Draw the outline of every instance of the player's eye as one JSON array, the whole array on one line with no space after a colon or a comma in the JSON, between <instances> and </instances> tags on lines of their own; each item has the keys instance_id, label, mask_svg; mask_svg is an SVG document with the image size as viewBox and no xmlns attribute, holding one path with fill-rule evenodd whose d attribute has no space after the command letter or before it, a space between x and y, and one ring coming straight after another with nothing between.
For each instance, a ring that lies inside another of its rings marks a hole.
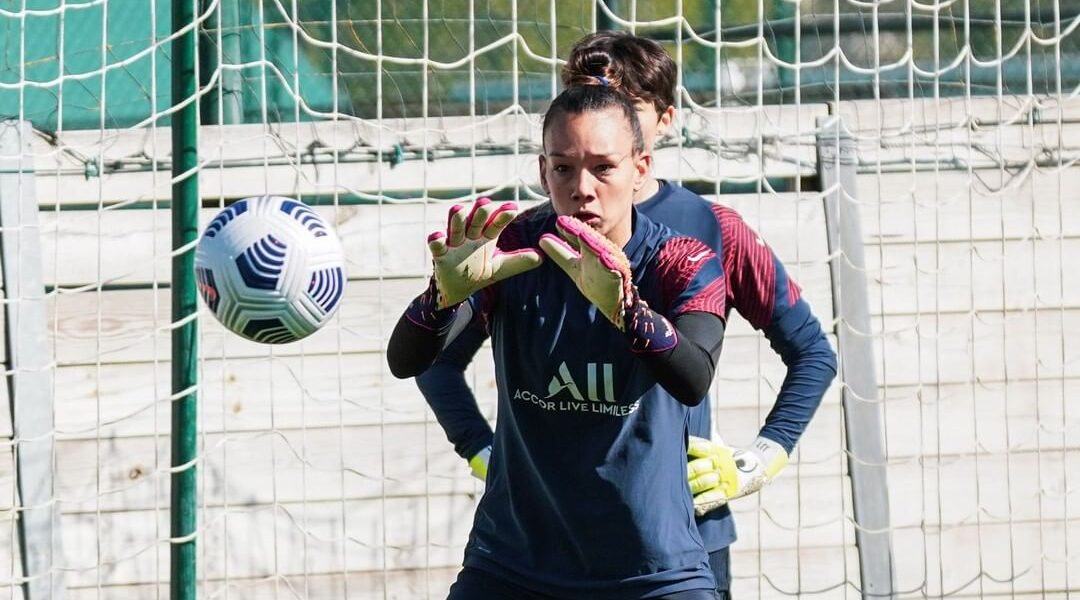
<instances>
[{"instance_id":1,"label":"player's eye","mask_svg":"<svg viewBox=\"0 0 1080 600\"><path fill-rule=\"evenodd\" d=\"M553 172L559 174L565 174L570 171L570 167L566 165L553 165Z\"/></svg>"},{"instance_id":2,"label":"player's eye","mask_svg":"<svg viewBox=\"0 0 1080 600\"><path fill-rule=\"evenodd\" d=\"M595 167L594 171L601 176L609 174L615 168L614 165L608 164L602 164Z\"/></svg>"}]
</instances>

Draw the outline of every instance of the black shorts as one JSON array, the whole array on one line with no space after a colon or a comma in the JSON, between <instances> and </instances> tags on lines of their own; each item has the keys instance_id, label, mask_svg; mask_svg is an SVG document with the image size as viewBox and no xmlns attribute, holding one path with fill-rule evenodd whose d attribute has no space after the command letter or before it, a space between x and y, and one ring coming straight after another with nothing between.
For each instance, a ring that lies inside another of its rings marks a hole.
<instances>
[{"instance_id":1,"label":"black shorts","mask_svg":"<svg viewBox=\"0 0 1080 600\"><path fill-rule=\"evenodd\" d=\"M465 566L459 574L456 581L451 587L447 600L561 600L556 597L536 593L495 577L483 571ZM717 600L717 594L712 590L689 590L656 597L650 600Z\"/></svg>"}]
</instances>

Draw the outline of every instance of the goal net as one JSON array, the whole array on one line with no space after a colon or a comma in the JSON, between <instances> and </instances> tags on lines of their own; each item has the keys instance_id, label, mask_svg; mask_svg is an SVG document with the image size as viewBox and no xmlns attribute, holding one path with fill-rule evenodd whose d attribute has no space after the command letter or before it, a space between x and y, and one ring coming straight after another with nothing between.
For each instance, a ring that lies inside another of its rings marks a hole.
<instances>
[{"instance_id":1,"label":"goal net","mask_svg":"<svg viewBox=\"0 0 1080 600\"><path fill-rule=\"evenodd\" d=\"M1080 414L1071 400L1080 392L1080 271L1067 265L1080 253L1080 9L1066 1L648 0L193 0L194 23L172 23L171 3L160 0L0 0L0 188L6 385L0 426L0 595L15 598L164 598L170 591L170 529L170 476L178 469L195 469L197 481L196 569L199 598L444 598L458 570L482 484L472 479L411 380L395 380L385 366L385 343L399 314L431 272L425 241L451 204L482 196L531 203L545 201L536 179L540 113L560 89L559 70L575 40L597 29L625 29L659 41L679 63L676 126L657 144L655 173L738 210L785 263L841 356L840 372L784 473L763 492L732 504L740 539L732 546L733 594L739 598L1064 597L1080 591ZM300 198L333 223L347 251L349 279L341 309L329 326L302 342L275 347L250 343L222 329L200 304L196 462L170 467L171 346L170 226L173 42L184 27L198 32L198 161L201 226L233 200L267 193ZM712 392L714 430L735 446L751 443L776 398L787 369L762 335L733 312ZM495 377L490 348L485 345L467 373L485 416L495 418Z\"/></svg>"}]
</instances>

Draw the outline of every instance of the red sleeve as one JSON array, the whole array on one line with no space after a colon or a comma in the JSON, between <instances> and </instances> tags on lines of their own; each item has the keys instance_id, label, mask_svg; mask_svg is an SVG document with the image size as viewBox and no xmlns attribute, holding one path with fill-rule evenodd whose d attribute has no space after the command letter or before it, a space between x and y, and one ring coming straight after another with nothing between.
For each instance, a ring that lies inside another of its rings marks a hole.
<instances>
[{"instance_id":1,"label":"red sleeve","mask_svg":"<svg viewBox=\"0 0 1080 600\"><path fill-rule=\"evenodd\" d=\"M687 312L707 312L725 319L726 293L726 283L721 264L713 250L696 239L689 237L675 237L666 241L659 253L657 260L657 268L662 306L657 308L670 319Z\"/></svg>"},{"instance_id":2,"label":"red sleeve","mask_svg":"<svg viewBox=\"0 0 1080 600\"><path fill-rule=\"evenodd\" d=\"M799 299L801 291L794 281L788 280L776 256L764 241L742 218L734 209L714 203L713 211L720 225L722 245L722 265L727 282L726 291L727 308L735 308L754 328L763 329L770 323L776 308L778 278L786 279L786 294L779 301L791 306Z\"/></svg>"}]
</instances>

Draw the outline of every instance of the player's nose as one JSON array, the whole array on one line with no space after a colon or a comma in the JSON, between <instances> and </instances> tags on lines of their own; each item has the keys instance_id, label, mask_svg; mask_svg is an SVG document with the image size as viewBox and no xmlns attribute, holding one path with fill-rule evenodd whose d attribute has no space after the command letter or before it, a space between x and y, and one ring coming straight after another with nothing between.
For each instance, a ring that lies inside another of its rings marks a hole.
<instances>
[{"instance_id":1,"label":"player's nose","mask_svg":"<svg viewBox=\"0 0 1080 600\"><path fill-rule=\"evenodd\" d=\"M596 198L596 192L595 183L590 173L586 170L582 170L574 180L571 195L572 200L583 203L588 202Z\"/></svg>"}]
</instances>

